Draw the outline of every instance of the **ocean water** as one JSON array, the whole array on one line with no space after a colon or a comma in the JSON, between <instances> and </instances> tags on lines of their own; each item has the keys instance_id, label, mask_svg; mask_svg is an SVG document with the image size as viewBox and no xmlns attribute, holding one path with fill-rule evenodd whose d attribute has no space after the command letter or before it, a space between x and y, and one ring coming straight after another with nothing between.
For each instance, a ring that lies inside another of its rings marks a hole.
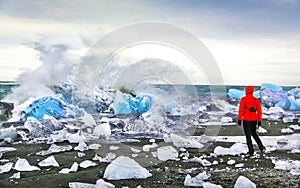
<instances>
[{"instance_id":1,"label":"ocean water","mask_svg":"<svg viewBox=\"0 0 300 188\"><path fill-rule=\"evenodd\" d=\"M228 93L229 89L237 89L242 90L246 87L244 86L238 85L240 86L234 85L215 86L205 85L175 85L177 86L171 85L157 85L154 87L162 89L168 92L169 93L176 93L180 92L185 94L189 96L189 101L191 102L192 97L195 97L199 99L205 99L205 100L209 98L214 94L218 97L226 96L227 92ZM13 88L18 86L19 85L15 83L10 81L9 82L5 81L0 81L0 102L6 96L11 93ZM282 87L284 91L288 91L296 87L294 86L284 86ZM261 86L252 86L256 89L254 90L259 90Z\"/></svg>"}]
</instances>

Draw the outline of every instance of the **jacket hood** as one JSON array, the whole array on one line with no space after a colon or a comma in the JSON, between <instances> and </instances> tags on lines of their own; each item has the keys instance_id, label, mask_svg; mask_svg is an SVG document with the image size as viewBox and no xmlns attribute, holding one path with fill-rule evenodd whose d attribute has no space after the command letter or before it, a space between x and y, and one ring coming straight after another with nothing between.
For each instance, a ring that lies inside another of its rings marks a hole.
<instances>
[{"instance_id":1,"label":"jacket hood","mask_svg":"<svg viewBox=\"0 0 300 188\"><path fill-rule=\"evenodd\" d=\"M247 86L245 89L245 93L248 94L252 94L254 91L254 87L252 86Z\"/></svg>"}]
</instances>

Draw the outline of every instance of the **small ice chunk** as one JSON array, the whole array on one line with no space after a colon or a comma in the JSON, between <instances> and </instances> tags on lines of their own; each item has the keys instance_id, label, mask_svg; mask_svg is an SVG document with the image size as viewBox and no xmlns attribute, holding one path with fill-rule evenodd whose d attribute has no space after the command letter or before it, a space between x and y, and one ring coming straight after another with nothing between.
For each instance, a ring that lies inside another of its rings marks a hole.
<instances>
[{"instance_id":1,"label":"small ice chunk","mask_svg":"<svg viewBox=\"0 0 300 188\"><path fill-rule=\"evenodd\" d=\"M228 165L232 165L235 164L236 161L232 159L227 162Z\"/></svg>"},{"instance_id":2,"label":"small ice chunk","mask_svg":"<svg viewBox=\"0 0 300 188\"><path fill-rule=\"evenodd\" d=\"M21 177L21 173L19 172L15 173L9 178L14 179L20 179Z\"/></svg>"},{"instance_id":3,"label":"small ice chunk","mask_svg":"<svg viewBox=\"0 0 300 188\"><path fill-rule=\"evenodd\" d=\"M69 174L71 172L76 172L78 170L78 166L79 166L77 162L74 162L70 169L68 168L63 168L63 169L59 171L59 173L64 174Z\"/></svg>"},{"instance_id":4,"label":"small ice chunk","mask_svg":"<svg viewBox=\"0 0 300 188\"><path fill-rule=\"evenodd\" d=\"M183 147L186 148L202 148L205 146L199 142L195 139L191 138L185 138L181 136L175 134L171 134L171 136L170 136L174 145L175 146L179 148Z\"/></svg>"},{"instance_id":5,"label":"small ice chunk","mask_svg":"<svg viewBox=\"0 0 300 188\"><path fill-rule=\"evenodd\" d=\"M141 151L141 150L134 148L130 147L132 148L130 148L133 153L140 153Z\"/></svg>"},{"instance_id":6,"label":"small ice chunk","mask_svg":"<svg viewBox=\"0 0 300 188\"><path fill-rule=\"evenodd\" d=\"M233 122L233 121L232 117L222 117L221 120L222 123L226 123Z\"/></svg>"},{"instance_id":7,"label":"small ice chunk","mask_svg":"<svg viewBox=\"0 0 300 188\"><path fill-rule=\"evenodd\" d=\"M59 167L59 165L54 156L50 156L37 164L40 166L44 166L42 167L50 166Z\"/></svg>"},{"instance_id":8,"label":"small ice chunk","mask_svg":"<svg viewBox=\"0 0 300 188\"><path fill-rule=\"evenodd\" d=\"M81 141L82 142L79 142L78 146L74 147L74 150L81 151L81 152L84 151L89 150L89 148L87 144L85 142Z\"/></svg>"},{"instance_id":9,"label":"small ice chunk","mask_svg":"<svg viewBox=\"0 0 300 188\"><path fill-rule=\"evenodd\" d=\"M152 176L152 175L149 171L138 164L135 160L125 156L120 156L110 163L106 168L104 173L103 178L110 180L132 179L144 179Z\"/></svg>"},{"instance_id":10,"label":"small ice chunk","mask_svg":"<svg viewBox=\"0 0 300 188\"><path fill-rule=\"evenodd\" d=\"M172 160L176 160L178 157L178 152L174 147L170 146L163 146L157 149L157 156L159 160L163 161Z\"/></svg>"},{"instance_id":11,"label":"small ice chunk","mask_svg":"<svg viewBox=\"0 0 300 188\"><path fill-rule=\"evenodd\" d=\"M148 152L150 151L150 149L158 147L159 146L155 143L150 144L152 145L144 145L143 147L143 151Z\"/></svg>"},{"instance_id":12,"label":"small ice chunk","mask_svg":"<svg viewBox=\"0 0 300 188\"><path fill-rule=\"evenodd\" d=\"M102 179L98 179L96 182L96 187L99 188L113 188L116 187L112 184L108 182L106 182Z\"/></svg>"},{"instance_id":13,"label":"small ice chunk","mask_svg":"<svg viewBox=\"0 0 300 188\"><path fill-rule=\"evenodd\" d=\"M9 151L14 151L17 149L13 147L0 147L0 153L11 152Z\"/></svg>"},{"instance_id":14,"label":"small ice chunk","mask_svg":"<svg viewBox=\"0 0 300 188\"><path fill-rule=\"evenodd\" d=\"M77 155L80 159L81 158L85 156L86 156L86 154L81 152L78 152Z\"/></svg>"},{"instance_id":15,"label":"small ice chunk","mask_svg":"<svg viewBox=\"0 0 300 188\"><path fill-rule=\"evenodd\" d=\"M246 177L244 176L239 176L239 177L236 181L236 182L234 186L234 188L247 188L245 187L250 188L256 188L256 185L250 180Z\"/></svg>"},{"instance_id":16,"label":"small ice chunk","mask_svg":"<svg viewBox=\"0 0 300 188\"><path fill-rule=\"evenodd\" d=\"M214 154L219 155L238 155L244 153L246 153L248 150L248 148L246 144L243 144L239 142L238 142L234 144L229 148L225 148L220 146L217 146L214 150Z\"/></svg>"},{"instance_id":17,"label":"small ice chunk","mask_svg":"<svg viewBox=\"0 0 300 188\"><path fill-rule=\"evenodd\" d=\"M67 132L66 137L70 144L71 143L79 143L84 141L85 139L86 138L82 135L80 135L80 131L76 132L78 133L72 134L68 133Z\"/></svg>"},{"instance_id":18,"label":"small ice chunk","mask_svg":"<svg viewBox=\"0 0 300 188\"><path fill-rule=\"evenodd\" d=\"M190 162L196 162L202 164L204 166L210 166L213 164L206 159L202 159L201 157L194 157L194 158L187 160Z\"/></svg>"},{"instance_id":19,"label":"small ice chunk","mask_svg":"<svg viewBox=\"0 0 300 188\"><path fill-rule=\"evenodd\" d=\"M290 128L296 131L296 130L300 130L300 126L297 124L295 125L290 125L289 128Z\"/></svg>"},{"instance_id":20,"label":"small ice chunk","mask_svg":"<svg viewBox=\"0 0 300 188\"><path fill-rule=\"evenodd\" d=\"M88 146L89 148L89 149L93 150L97 150L102 146L99 144L92 144Z\"/></svg>"},{"instance_id":21,"label":"small ice chunk","mask_svg":"<svg viewBox=\"0 0 300 188\"><path fill-rule=\"evenodd\" d=\"M257 130L257 132L263 134L268 133L268 131L260 126Z\"/></svg>"},{"instance_id":22,"label":"small ice chunk","mask_svg":"<svg viewBox=\"0 0 300 188\"><path fill-rule=\"evenodd\" d=\"M236 168L240 168L244 167L244 164L242 163L237 164L235 166Z\"/></svg>"},{"instance_id":23,"label":"small ice chunk","mask_svg":"<svg viewBox=\"0 0 300 188\"><path fill-rule=\"evenodd\" d=\"M202 180L195 177L193 178L188 174L187 174L184 181L184 186L190 186L201 187L203 186L203 182Z\"/></svg>"},{"instance_id":24,"label":"small ice chunk","mask_svg":"<svg viewBox=\"0 0 300 188\"><path fill-rule=\"evenodd\" d=\"M111 133L111 129L109 123L110 122L106 122L96 126L93 132L93 134L101 138L102 138L106 139L110 137Z\"/></svg>"},{"instance_id":25,"label":"small ice chunk","mask_svg":"<svg viewBox=\"0 0 300 188\"><path fill-rule=\"evenodd\" d=\"M31 166L27 160L28 159L19 158L15 164L15 165L14 169L18 171L32 171L39 170L41 169L35 166Z\"/></svg>"},{"instance_id":26,"label":"small ice chunk","mask_svg":"<svg viewBox=\"0 0 300 188\"><path fill-rule=\"evenodd\" d=\"M113 150L118 150L119 148L119 146L110 146L109 149L115 151Z\"/></svg>"},{"instance_id":27,"label":"small ice chunk","mask_svg":"<svg viewBox=\"0 0 300 188\"><path fill-rule=\"evenodd\" d=\"M222 186L220 185L215 184L208 182L203 182L203 188L222 188Z\"/></svg>"},{"instance_id":28,"label":"small ice chunk","mask_svg":"<svg viewBox=\"0 0 300 188\"><path fill-rule=\"evenodd\" d=\"M216 165L220 163L219 162L215 160L212 162L212 165Z\"/></svg>"},{"instance_id":29,"label":"small ice chunk","mask_svg":"<svg viewBox=\"0 0 300 188\"><path fill-rule=\"evenodd\" d=\"M104 158L103 158L97 155L94 155L96 156L92 159L94 160L98 160L100 162L108 162L109 163L110 162L118 156L114 153L109 152L109 154L108 152Z\"/></svg>"},{"instance_id":30,"label":"small ice chunk","mask_svg":"<svg viewBox=\"0 0 300 188\"><path fill-rule=\"evenodd\" d=\"M207 180L212 176L210 174L205 171L204 171L200 173L196 176L195 177L195 178L203 180Z\"/></svg>"},{"instance_id":31,"label":"small ice chunk","mask_svg":"<svg viewBox=\"0 0 300 188\"><path fill-rule=\"evenodd\" d=\"M153 138L148 141L151 143L155 143L155 139Z\"/></svg>"},{"instance_id":32,"label":"small ice chunk","mask_svg":"<svg viewBox=\"0 0 300 188\"><path fill-rule=\"evenodd\" d=\"M290 172L290 174L297 176L300 176L300 168L296 168L298 169L292 169Z\"/></svg>"},{"instance_id":33,"label":"small ice chunk","mask_svg":"<svg viewBox=\"0 0 300 188\"><path fill-rule=\"evenodd\" d=\"M0 174L8 172L12 169L13 165L14 164L10 162L3 165L0 165Z\"/></svg>"},{"instance_id":34,"label":"small ice chunk","mask_svg":"<svg viewBox=\"0 0 300 188\"><path fill-rule=\"evenodd\" d=\"M86 160L82 162L78 165L82 168L87 168L93 166L97 166L97 164L89 160Z\"/></svg>"},{"instance_id":35,"label":"small ice chunk","mask_svg":"<svg viewBox=\"0 0 300 188\"><path fill-rule=\"evenodd\" d=\"M87 183L75 182L70 182L69 184L69 188L98 188L93 184Z\"/></svg>"},{"instance_id":36,"label":"small ice chunk","mask_svg":"<svg viewBox=\"0 0 300 188\"><path fill-rule=\"evenodd\" d=\"M64 146L59 146L55 144L52 144L49 148L48 150L41 151L36 153L36 155L42 155L42 156L54 153L64 152L67 151L72 150L72 146L68 145Z\"/></svg>"},{"instance_id":37,"label":"small ice chunk","mask_svg":"<svg viewBox=\"0 0 300 188\"><path fill-rule=\"evenodd\" d=\"M294 132L292 129L288 128L283 128L281 131L281 133L288 134L293 134Z\"/></svg>"}]
</instances>

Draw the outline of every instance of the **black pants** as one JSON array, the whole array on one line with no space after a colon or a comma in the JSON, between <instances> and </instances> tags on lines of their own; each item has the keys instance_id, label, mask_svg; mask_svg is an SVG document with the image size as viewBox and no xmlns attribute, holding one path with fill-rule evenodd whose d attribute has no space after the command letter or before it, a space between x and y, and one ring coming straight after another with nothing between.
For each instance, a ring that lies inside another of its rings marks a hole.
<instances>
[{"instance_id":1,"label":"black pants","mask_svg":"<svg viewBox=\"0 0 300 188\"><path fill-rule=\"evenodd\" d=\"M246 138L247 144L249 150L249 154L253 154L254 152L253 146L252 142L251 137L252 136L256 142L260 150L264 149L264 147L259 137L256 132L256 127L257 121L243 121L243 126Z\"/></svg>"}]
</instances>

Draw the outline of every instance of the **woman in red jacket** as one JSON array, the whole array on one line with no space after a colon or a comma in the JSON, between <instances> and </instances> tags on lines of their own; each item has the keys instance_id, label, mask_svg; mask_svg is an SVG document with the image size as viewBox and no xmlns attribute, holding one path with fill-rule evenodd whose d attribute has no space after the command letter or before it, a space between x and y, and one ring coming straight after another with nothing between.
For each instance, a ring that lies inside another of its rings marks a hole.
<instances>
[{"instance_id":1,"label":"woman in red jacket","mask_svg":"<svg viewBox=\"0 0 300 188\"><path fill-rule=\"evenodd\" d=\"M247 144L249 150L248 155L250 158L254 158L254 151L252 142L251 137L252 136L256 142L261 152L265 152L265 148L256 132L256 125L261 126L262 116L262 111L259 99L253 97L254 87L251 86L247 86L245 89L246 96L242 97L240 101L239 107L238 118L238 125L241 125L243 120L243 126L246 138Z\"/></svg>"}]
</instances>

